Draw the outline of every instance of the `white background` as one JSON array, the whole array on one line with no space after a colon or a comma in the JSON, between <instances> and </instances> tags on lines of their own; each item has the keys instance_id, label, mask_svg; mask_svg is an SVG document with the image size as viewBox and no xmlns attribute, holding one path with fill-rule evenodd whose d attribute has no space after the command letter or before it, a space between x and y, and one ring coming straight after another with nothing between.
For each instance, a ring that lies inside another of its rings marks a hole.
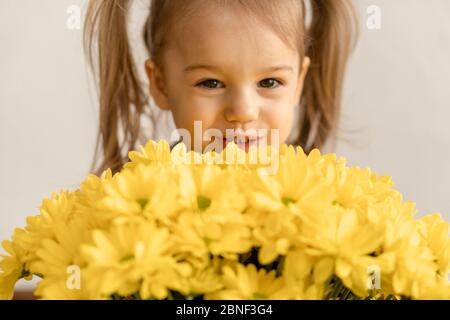
<instances>
[{"instance_id":1,"label":"white background","mask_svg":"<svg viewBox=\"0 0 450 320\"><path fill-rule=\"evenodd\" d=\"M450 220L450 15L450 0L357 0L361 17L361 38L350 65L344 93L344 116L336 153L347 157L349 165L368 166L381 175L390 175L406 200L414 200L421 215L438 211ZM87 175L93 155L97 123L96 92L89 79L81 45L81 30L70 30L66 27L67 9L72 4L84 6L84 0L0 0L0 240L9 238L15 227L24 227L26 216L37 214L42 199L61 189L74 189ZM382 9L382 30L370 30L366 29L367 7L374 4ZM140 23L139 17L143 15L144 1L138 0L136 26ZM140 38L137 34L133 39L137 46ZM140 56L139 67L144 62Z\"/></svg>"}]
</instances>

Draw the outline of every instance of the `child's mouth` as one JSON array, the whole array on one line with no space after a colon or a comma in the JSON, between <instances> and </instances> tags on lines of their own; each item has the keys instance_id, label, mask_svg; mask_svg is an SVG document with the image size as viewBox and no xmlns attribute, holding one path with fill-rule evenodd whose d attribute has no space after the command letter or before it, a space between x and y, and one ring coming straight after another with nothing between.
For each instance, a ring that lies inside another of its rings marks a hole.
<instances>
[{"instance_id":1,"label":"child's mouth","mask_svg":"<svg viewBox=\"0 0 450 320\"><path fill-rule=\"evenodd\" d=\"M228 145L227 144L234 141L238 147L247 152L248 152L250 147L253 146L257 146L261 144L262 140L263 137L236 137L233 139L227 138L223 138L223 142L224 148Z\"/></svg>"}]
</instances>

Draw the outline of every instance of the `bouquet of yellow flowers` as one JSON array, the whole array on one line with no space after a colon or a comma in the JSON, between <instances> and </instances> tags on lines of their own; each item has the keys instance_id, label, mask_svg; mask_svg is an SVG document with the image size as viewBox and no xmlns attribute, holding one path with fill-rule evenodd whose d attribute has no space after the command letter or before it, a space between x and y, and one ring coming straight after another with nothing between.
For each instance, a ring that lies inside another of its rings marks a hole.
<instances>
[{"instance_id":1,"label":"bouquet of yellow flowers","mask_svg":"<svg viewBox=\"0 0 450 320\"><path fill-rule=\"evenodd\" d=\"M166 141L149 141L141 150L129 152L130 161L116 175L107 169L101 176L89 175L76 191L63 191L43 200L39 215L28 218L25 229L16 229L10 241L2 241L6 253L0 263L0 299L11 299L17 280L41 277L34 294L43 299L364 299L450 299L450 291L447 277L450 264L449 224L437 213L416 219L415 203L404 202L400 193L393 189L392 178L375 175L371 170L346 166L345 158L337 159L335 154L322 155L317 149L306 155L300 147L284 145L277 149L266 147L265 151L277 162L277 169L270 173L267 163L248 161L253 154L259 160L263 151L252 149L247 153L231 143L221 152L196 153L179 144L172 151Z\"/></svg>"}]
</instances>

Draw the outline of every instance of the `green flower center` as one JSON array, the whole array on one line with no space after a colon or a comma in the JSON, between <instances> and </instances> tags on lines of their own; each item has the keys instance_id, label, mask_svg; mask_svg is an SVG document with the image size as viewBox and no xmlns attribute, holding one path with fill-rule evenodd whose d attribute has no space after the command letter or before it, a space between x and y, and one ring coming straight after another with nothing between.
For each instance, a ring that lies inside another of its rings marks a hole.
<instances>
[{"instance_id":1,"label":"green flower center","mask_svg":"<svg viewBox=\"0 0 450 320\"><path fill-rule=\"evenodd\" d=\"M204 211L209 208L210 204L211 204L211 200L209 198L199 195L197 198L197 204L200 211Z\"/></svg>"},{"instance_id":2,"label":"green flower center","mask_svg":"<svg viewBox=\"0 0 450 320\"><path fill-rule=\"evenodd\" d=\"M283 197L282 199L282 203L286 206L287 206L291 203L295 203L295 200L291 198L287 197Z\"/></svg>"},{"instance_id":3,"label":"green flower center","mask_svg":"<svg viewBox=\"0 0 450 320\"><path fill-rule=\"evenodd\" d=\"M130 254L131 255L128 255L124 257L120 260L120 263L126 262L134 259L134 255Z\"/></svg>"},{"instance_id":4,"label":"green flower center","mask_svg":"<svg viewBox=\"0 0 450 320\"><path fill-rule=\"evenodd\" d=\"M343 207L343 205L339 202L336 200L335 199L332 203L333 206L338 206Z\"/></svg>"},{"instance_id":5,"label":"green flower center","mask_svg":"<svg viewBox=\"0 0 450 320\"><path fill-rule=\"evenodd\" d=\"M214 241L210 238L205 237L204 239L203 237L204 243L205 241L206 246L208 246Z\"/></svg>"},{"instance_id":6,"label":"green flower center","mask_svg":"<svg viewBox=\"0 0 450 320\"><path fill-rule=\"evenodd\" d=\"M138 199L137 201L140 206L142 210L144 210L148 202L148 199Z\"/></svg>"},{"instance_id":7,"label":"green flower center","mask_svg":"<svg viewBox=\"0 0 450 320\"><path fill-rule=\"evenodd\" d=\"M263 294L259 293L254 293L253 298L257 300L263 300L267 299L267 296Z\"/></svg>"}]
</instances>

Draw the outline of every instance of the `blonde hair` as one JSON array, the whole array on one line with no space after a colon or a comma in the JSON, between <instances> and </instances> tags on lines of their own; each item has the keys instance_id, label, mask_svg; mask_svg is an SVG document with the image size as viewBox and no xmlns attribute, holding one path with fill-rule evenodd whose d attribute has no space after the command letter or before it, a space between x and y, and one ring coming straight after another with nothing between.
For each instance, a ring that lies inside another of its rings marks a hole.
<instances>
[{"instance_id":1,"label":"blonde hair","mask_svg":"<svg viewBox=\"0 0 450 320\"><path fill-rule=\"evenodd\" d=\"M292 143L301 146L308 152L314 148L321 148L330 136L336 133L341 107L342 84L348 59L357 38L357 19L351 0L246 0L213 0L222 5L232 5L271 26L281 39L298 50L301 57L308 56L311 60L310 68L305 80L304 91L299 103L303 112L299 125L299 132ZM107 168L111 168L113 172L119 171L126 160L122 155L122 151L130 151L136 147L140 131L140 117L148 103L148 96L141 86L133 59L127 31L127 19L131 4L131 0L91 0L88 7L85 28L85 47L89 62L99 81L100 104L99 128L96 147L96 153L91 170L98 174ZM158 66L163 69L162 57L172 35L182 19L187 19L196 12L196 5L200 6L204 0L150 0L150 12L144 27L143 36L148 53ZM311 10L310 25L306 25L306 7L309 3ZM97 152L101 145L103 159L98 163ZM119 139L119 130L123 130L123 138Z\"/></svg>"}]
</instances>

